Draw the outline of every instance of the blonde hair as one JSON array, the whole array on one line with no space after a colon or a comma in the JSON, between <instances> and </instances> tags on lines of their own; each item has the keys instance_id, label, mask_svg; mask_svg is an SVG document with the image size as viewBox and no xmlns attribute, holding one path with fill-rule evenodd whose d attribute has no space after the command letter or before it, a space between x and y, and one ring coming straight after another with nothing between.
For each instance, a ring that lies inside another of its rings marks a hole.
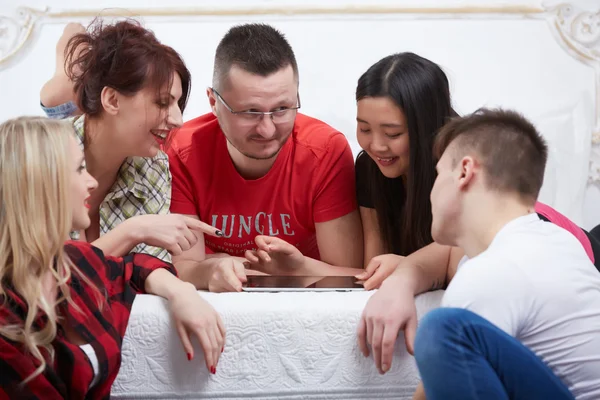
<instances>
[{"instance_id":1,"label":"blonde hair","mask_svg":"<svg viewBox=\"0 0 600 400\"><path fill-rule=\"evenodd\" d=\"M8 288L22 297L27 307L27 313L24 321L18 324L0 325L0 334L9 339L21 343L41 364L24 382L24 384L44 371L47 360L39 349L44 348L52 361L55 354L51 344L56 336L57 328L56 305L65 300L72 304L68 282L75 267L64 252L64 245L72 226L72 211L70 197L70 170L74 167L70 158L70 139L73 135L73 127L68 122L36 117L23 117L10 120L0 125L0 304L6 297ZM58 290L59 298L47 298L43 294L44 281L50 271ZM47 322L40 330L33 326L35 319L45 314Z\"/></svg>"}]
</instances>

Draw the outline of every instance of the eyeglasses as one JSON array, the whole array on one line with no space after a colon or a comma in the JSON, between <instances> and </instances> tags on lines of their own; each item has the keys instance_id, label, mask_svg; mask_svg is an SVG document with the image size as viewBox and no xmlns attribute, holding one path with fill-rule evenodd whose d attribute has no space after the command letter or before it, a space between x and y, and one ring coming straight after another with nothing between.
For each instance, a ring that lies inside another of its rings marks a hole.
<instances>
[{"instance_id":1,"label":"eyeglasses","mask_svg":"<svg viewBox=\"0 0 600 400\"><path fill-rule=\"evenodd\" d=\"M297 111L301 106L299 94L297 96L297 107L282 107L272 111L267 112L255 111L234 111L214 88L210 88L216 96L227 109L232 114L239 117L241 122L248 124L258 124L266 115L270 116L273 123L277 124L291 122L295 117Z\"/></svg>"}]
</instances>

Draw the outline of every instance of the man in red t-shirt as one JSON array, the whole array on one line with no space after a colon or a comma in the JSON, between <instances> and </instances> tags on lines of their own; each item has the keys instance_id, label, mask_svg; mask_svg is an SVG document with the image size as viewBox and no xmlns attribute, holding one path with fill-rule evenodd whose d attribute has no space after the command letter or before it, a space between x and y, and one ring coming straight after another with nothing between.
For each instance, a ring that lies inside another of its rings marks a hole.
<instances>
[{"instance_id":1,"label":"man in red t-shirt","mask_svg":"<svg viewBox=\"0 0 600 400\"><path fill-rule=\"evenodd\" d=\"M321 121L298 113L300 102L298 91L298 69L293 51L281 33L266 24L247 24L231 28L217 46L212 87L207 92L212 112L187 122L175 135L168 151L173 182L171 212L193 216L220 229L222 237L206 237L195 246L173 259L181 276L198 287L218 291L240 290L245 277L244 260L245 251L257 249L256 240L264 235L278 238L296 247L307 258L331 264L349 267L362 267L362 232L355 198L354 165L352 152L344 135ZM257 253L272 264L279 260L281 265L270 265L270 271L289 273L290 247L280 257L276 254Z\"/></svg>"}]
</instances>

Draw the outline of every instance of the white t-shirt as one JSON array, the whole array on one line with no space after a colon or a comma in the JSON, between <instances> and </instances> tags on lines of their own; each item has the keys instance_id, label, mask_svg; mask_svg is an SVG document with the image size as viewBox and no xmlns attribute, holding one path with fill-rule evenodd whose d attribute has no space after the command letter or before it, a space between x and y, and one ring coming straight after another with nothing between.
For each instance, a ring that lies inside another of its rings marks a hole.
<instances>
[{"instance_id":1,"label":"white t-shirt","mask_svg":"<svg viewBox=\"0 0 600 400\"><path fill-rule=\"evenodd\" d=\"M480 315L520 341L542 359L567 386L577 400L600 399L600 275L577 239L564 229L540 220L535 213L512 220L500 230L486 251L461 263L442 300L442 307L466 308Z\"/></svg>"}]
</instances>

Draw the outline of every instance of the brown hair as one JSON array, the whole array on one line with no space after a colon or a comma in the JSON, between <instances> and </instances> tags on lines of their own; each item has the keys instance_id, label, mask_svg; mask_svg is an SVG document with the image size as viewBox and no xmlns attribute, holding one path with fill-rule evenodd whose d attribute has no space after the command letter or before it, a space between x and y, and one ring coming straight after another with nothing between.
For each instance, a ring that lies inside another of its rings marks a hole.
<instances>
[{"instance_id":1,"label":"brown hair","mask_svg":"<svg viewBox=\"0 0 600 400\"><path fill-rule=\"evenodd\" d=\"M182 96L178 103L183 114L190 93L191 85L191 75L180 55L173 49L160 43L152 31L145 29L136 20L124 20L111 25L104 25L101 20L97 20L88 27L88 32L78 34L71 38L65 50L66 73L73 82L79 109L87 115L96 116L102 112L101 93L104 87L110 87L126 95L133 95L146 86L154 88L159 92L165 85L170 89L175 71L182 80Z\"/></svg>"},{"instance_id":2,"label":"brown hair","mask_svg":"<svg viewBox=\"0 0 600 400\"><path fill-rule=\"evenodd\" d=\"M547 144L533 124L520 114L514 111L499 109L488 109L482 108L470 115L455 118L443 127L437 136L434 146L434 155L439 159L450 146L453 166L468 152L476 152L486 173L486 184L491 189L501 191L518 193L524 200L535 201L539 194L543 181L548 152Z\"/></svg>"}]
</instances>

